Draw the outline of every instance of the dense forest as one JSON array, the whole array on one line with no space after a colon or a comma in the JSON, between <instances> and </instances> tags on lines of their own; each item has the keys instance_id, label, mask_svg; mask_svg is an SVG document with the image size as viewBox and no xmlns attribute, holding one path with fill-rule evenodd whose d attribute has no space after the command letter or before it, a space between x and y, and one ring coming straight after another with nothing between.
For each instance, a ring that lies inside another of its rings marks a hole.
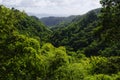
<instances>
[{"instance_id":1,"label":"dense forest","mask_svg":"<svg viewBox=\"0 0 120 80\"><path fill-rule=\"evenodd\" d=\"M0 5L0 80L120 80L120 24L120 1L118 0L101 0L100 2L102 6L102 8L93 10L83 15L77 16L71 19L70 22L66 23L61 22L60 25L56 25L56 28L50 28L46 26L37 17L33 16L28 16L24 11L22 12L16 9L12 8L11 9L4 6L5 5Z\"/></svg>"},{"instance_id":2,"label":"dense forest","mask_svg":"<svg viewBox=\"0 0 120 80\"><path fill-rule=\"evenodd\" d=\"M46 26L54 28L52 27L60 27L67 26L64 24L69 24L73 19L77 17L78 16L76 16L72 15L74 16L64 17L51 17L53 16L49 17L44 17L39 20L44 23Z\"/></svg>"}]
</instances>

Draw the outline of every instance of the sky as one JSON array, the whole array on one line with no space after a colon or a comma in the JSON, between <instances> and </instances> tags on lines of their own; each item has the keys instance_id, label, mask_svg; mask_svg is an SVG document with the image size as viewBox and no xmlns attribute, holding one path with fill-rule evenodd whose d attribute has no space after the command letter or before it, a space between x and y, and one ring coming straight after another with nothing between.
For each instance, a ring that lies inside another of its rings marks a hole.
<instances>
[{"instance_id":1,"label":"sky","mask_svg":"<svg viewBox=\"0 0 120 80\"><path fill-rule=\"evenodd\" d=\"M11 8L12 7L13 7L19 10L23 11L23 10L27 13L33 15L35 15L39 17L55 16L63 16L76 15L80 15L85 13L93 9L95 9L101 7L100 3L99 5L99 0L0 0L0 4L4 5Z\"/></svg>"}]
</instances>

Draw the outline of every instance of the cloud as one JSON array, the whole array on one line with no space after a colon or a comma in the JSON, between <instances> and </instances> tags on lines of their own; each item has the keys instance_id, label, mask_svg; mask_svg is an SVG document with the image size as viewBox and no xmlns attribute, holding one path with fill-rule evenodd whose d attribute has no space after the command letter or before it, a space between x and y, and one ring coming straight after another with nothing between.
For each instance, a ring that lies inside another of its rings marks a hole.
<instances>
[{"instance_id":1,"label":"cloud","mask_svg":"<svg viewBox=\"0 0 120 80\"><path fill-rule=\"evenodd\" d=\"M44 13L49 14L59 14L64 15L62 14L71 15L76 15L85 13L90 10L93 9L100 7L101 7L99 3L99 0L0 0L0 3L9 7L14 7L20 10L24 10L29 13L42 14Z\"/></svg>"},{"instance_id":2,"label":"cloud","mask_svg":"<svg viewBox=\"0 0 120 80\"><path fill-rule=\"evenodd\" d=\"M17 5L23 0L0 0L0 4L1 3L7 6L12 6Z\"/></svg>"},{"instance_id":3,"label":"cloud","mask_svg":"<svg viewBox=\"0 0 120 80\"><path fill-rule=\"evenodd\" d=\"M0 5L2 2L2 0L0 0Z\"/></svg>"}]
</instances>

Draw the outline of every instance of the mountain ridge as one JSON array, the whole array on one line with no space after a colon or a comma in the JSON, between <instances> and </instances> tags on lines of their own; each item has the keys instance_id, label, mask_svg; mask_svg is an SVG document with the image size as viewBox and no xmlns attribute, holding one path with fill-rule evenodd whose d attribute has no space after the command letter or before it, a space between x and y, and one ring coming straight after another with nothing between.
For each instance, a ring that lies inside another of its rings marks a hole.
<instances>
[{"instance_id":1,"label":"mountain ridge","mask_svg":"<svg viewBox=\"0 0 120 80\"><path fill-rule=\"evenodd\" d=\"M60 24L61 23L68 23L72 21L76 16L72 15L73 16L65 17L53 17L55 16L45 17L41 18L40 21L42 21L46 26L50 27L54 27Z\"/></svg>"}]
</instances>

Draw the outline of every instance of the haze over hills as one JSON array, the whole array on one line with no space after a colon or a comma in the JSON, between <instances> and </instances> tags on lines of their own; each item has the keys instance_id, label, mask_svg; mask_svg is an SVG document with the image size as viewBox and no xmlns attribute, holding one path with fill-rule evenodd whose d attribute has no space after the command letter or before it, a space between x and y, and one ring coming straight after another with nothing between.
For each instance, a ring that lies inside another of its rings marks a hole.
<instances>
[{"instance_id":1,"label":"haze over hills","mask_svg":"<svg viewBox=\"0 0 120 80\"><path fill-rule=\"evenodd\" d=\"M66 24L69 24L74 21L74 22L79 20L80 18L85 17L83 16L87 14L82 14L84 15L73 15L66 17L54 17L56 16L44 17L40 18L40 22L41 20L46 26L51 27L55 27L53 28L58 27L63 27L68 25ZM92 10L93 11L97 14L99 14L101 8L96 9ZM89 13L89 12L88 11L88 13Z\"/></svg>"},{"instance_id":2,"label":"haze over hills","mask_svg":"<svg viewBox=\"0 0 120 80\"><path fill-rule=\"evenodd\" d=\"M34 13L28 12L28 15L33 16L35 16L39 18L50 17L50 16L59 17L64 17L69 15L63 14L64 15L60 14L50 14L44 13L40 14L38 13Z\"/></svg>"},{"instance_id":3,"label":"haze over hills","mask_svg":"<svg viewBox=\"0 0 120 80\"><path fill-rule=\"evenodd\" d=\"M54 17L50 16L52 17L44 17L39 20L42 21L46 26L51 27L56 27L57 25L71 22L76 16L62 17Z\"/></svg>"}]
</instances>

